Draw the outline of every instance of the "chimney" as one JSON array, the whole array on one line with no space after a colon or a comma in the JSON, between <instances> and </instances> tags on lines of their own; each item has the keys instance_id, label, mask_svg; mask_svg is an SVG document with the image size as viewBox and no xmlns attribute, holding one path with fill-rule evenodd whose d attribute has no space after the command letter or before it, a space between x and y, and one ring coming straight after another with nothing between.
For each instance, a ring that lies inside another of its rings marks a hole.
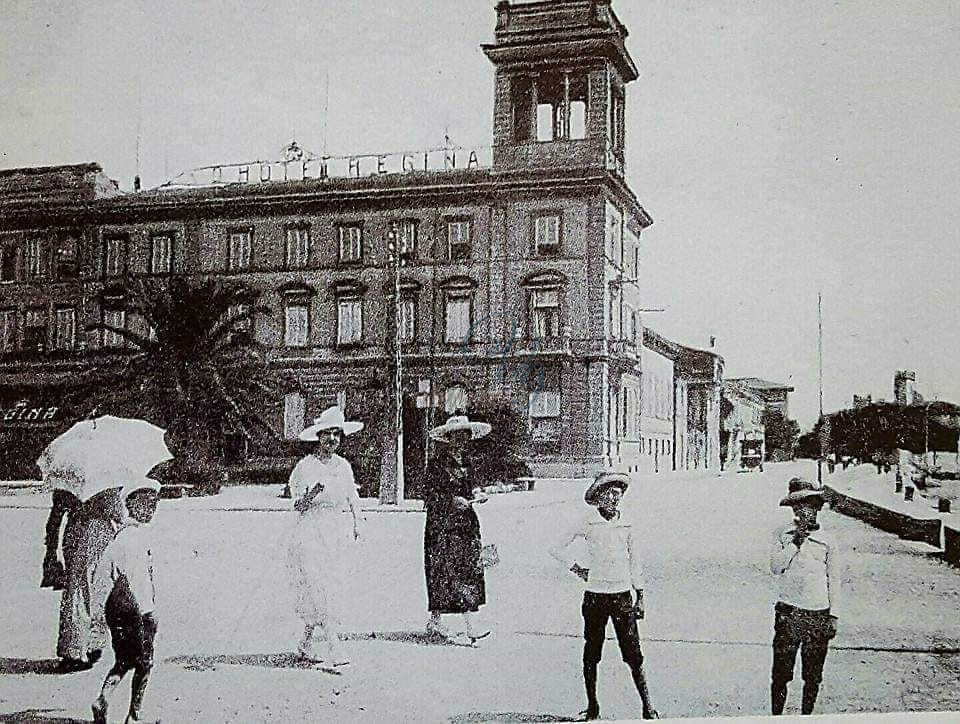
<instances>
[{"instance_id":1,"label":"chimney","mask_svg":"<svg viewBox=\"0 0 960 724\"><path fill-rule=\"evenodd\" d=\"M140 191L141 189L141 180L139 174L134 177L133 185L134 191Z\"/></svg>"}]
</instances>

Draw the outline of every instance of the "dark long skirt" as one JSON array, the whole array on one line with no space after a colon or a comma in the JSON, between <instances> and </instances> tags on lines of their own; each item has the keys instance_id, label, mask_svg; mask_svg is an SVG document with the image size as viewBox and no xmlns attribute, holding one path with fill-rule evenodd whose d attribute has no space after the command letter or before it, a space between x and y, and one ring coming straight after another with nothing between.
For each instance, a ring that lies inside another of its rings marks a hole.
<instances>
[{"instance_id":1,"label":"dark long skirt","mask_svg":"<svg viewBox=\"0 0 960 724\"><path fill-rule=\"evenodd\" d=\"M424 558L429 611L441 614L475 612L486 602L484 572L481 562L481 541L479 520L472 507L465 510L452 510L446 506L440 513L428 505L424 541Z\"/></svg>"}]
</instances>

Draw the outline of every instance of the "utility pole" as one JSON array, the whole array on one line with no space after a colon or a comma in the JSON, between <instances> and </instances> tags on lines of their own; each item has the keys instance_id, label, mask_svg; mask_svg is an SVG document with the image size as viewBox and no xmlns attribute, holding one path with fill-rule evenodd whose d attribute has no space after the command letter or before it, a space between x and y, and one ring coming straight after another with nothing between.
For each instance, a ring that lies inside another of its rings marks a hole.
<instances>
[{"instance_id":1,"label":"utility pole","mask_svg":"<svg viewBox=\"0 0 960 724\"><path fill-rule=\"evenodd\" d=\"M817 475L818 483L822 483L822 470L826 444L824 437L823 398L823 354L822 331L822 293L818 291L818 382L819 396L820 446L820 454L818 458L817 471Z\"/></svg>"},{"instance_id":2,"label":"utility pole","mask_svg":"<svg viewBox=\"0 0 960 724\"><path fill-rule=\"evenodd\" d=\"M381 468L380 497L380 504L399 504L404 498L403 422L402 317L402 309L400 277L400 269L402 262L397 222L391 222L387 236L388 256L393 270L393 320L387 333L392 332L392 346L393 358L391 383L386 391L386 396L389 401L387 433L389 439L385 441Z\"/></svg>"}]
</instances>

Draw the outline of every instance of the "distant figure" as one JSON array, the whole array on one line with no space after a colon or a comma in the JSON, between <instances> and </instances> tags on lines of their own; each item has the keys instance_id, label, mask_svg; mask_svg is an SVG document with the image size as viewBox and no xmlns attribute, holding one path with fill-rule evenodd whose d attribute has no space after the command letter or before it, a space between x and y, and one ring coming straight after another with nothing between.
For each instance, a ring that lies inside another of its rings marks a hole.
<instances>
[{"instance_id":1,"label":"distant figure","mask_svg":"<svg viewBox=\"0 0 960 724\"><path fill-rule=\"evenodd\" d=\"M109 699L128 671L133 671L132 690L126 724L142 721L141 714L142 702L153 663L157 618L155 614L156 598L150 525L156 510L160 494L160 483L150 478L128 484L120 493L129 515L125 526L107 547L97 567L91 587L91 614L94 620L103 621L110 631L115 660L103 683L100 695L92 706L95 724L106 724Z\"/></svg>"},{"instance_id":2,"label":"distant figure","mask_svg":"<svg viewBox=\"0 0 960 724\"><path fill-rule=\"evenodd\" d=\"M550 553L586 583L581 610L584 622L583 672L588 708L582 714L585 721L601 718L597 694L597 675L608 620L612 619L623 661L628 665L642 704L643 719L655 719L660 717L652 704L643 668L643 657L637 621L644 617L643 572L635 525L621 514L619 507L621 496L629 486L630 478L626 473L608 472L599 474L584 495L585 502L596 509L567 534ZM569 556L568 548L579 538L586 540L588 559L583 567Z\"/></svg>"},{"instance_id":3,"label":"distant figure","mask_svg":"<svg viewBox=\"0 0 960 724\"><path fill-rule=\"evenodd\" d=\"M824 503L823 489L801 478L793 478L788 483L789 493L779 504L794 508L794 522L775 531L771 561L771 571L779 580L779 595L776 603L771 684L771 708L774 715L782 715L787 697L787 684L792 680L797 652L801 652L803 681L802 714L812 714L818 693L829 642L836 634L836 617L830 613L839 585L836 548L830 537L820 531L817 516Z\"/></svg>"},{"instance_id":4,"label":"distant figure","mask_svg":"<svg viewBox=\"0 0 960 724\"><path fill-rule=\"evenodd\" d=\"M359 536L360 502L350 462L335 454L343 437L362 430L363 423L344 420L340 407L330 407L299 435L300 440L317 442L314 452L300 460L290 475L289 484L295 508L300 514L290 542L289 557L298 598L297 610L305 625L304 637L299 646L300 655L310 661L336 667L350 664L340 641L343 589L354 568L354 545Z\"/></svg>"},{"instance_id":5,"label":"distant figure","mask_svg":"<svg viewBox=\"0 0 960 724\"><path fill-rule=\"evenodd\" d=\"M490 629L478 630L474 616L486 602L485 577L481 558L482 546L479 520L472 505L486 501L474 493L474 474L467 452L470 441L486 436L491 430L490 424L470 420L465 415L455 415L429 433L440 445L426 472L424 499L426 515L424 534L424 560L429 616L426 629L429 634L444 637L456 643L471 645L490 634ZM466 628L465 632L454 635L442 624L442 614L462 614Z\"/></svg>"},{"instance_id":6,"label":"distant figure","mask_svg":"<svg viewBox=\"0 0 960 724\"><path fill-rule=\"evenodd\" d=\"M41 588L63 589L66 581L66 569L69 565L69 561L62 561L60 556L61 542L60 529L65 517L66 519L63 556L68 555L68 530L71 538L75 533L76 518L81 506L81 500L73 493L55 488L52 492L52 505L45 527L45 553L43 563Z\"/></svg>"},{"instance_id":7,"label":"distant figure","mask_svg":"<svg viewBox=\"0 0 960 724\"><path fill-rule=\"evenodd\" d=\"M82 504L65 531L63 544L66 567L66 578L61 604L57 654L62 659L61 666L64 671L74 671L90 668L100 657L108 635L105 626L92 621L90 613L90 585L97 565L105 549L114 538L127 515L119 496L120 484L116 487L101 491Z\"/></svg>"}]
</instances>

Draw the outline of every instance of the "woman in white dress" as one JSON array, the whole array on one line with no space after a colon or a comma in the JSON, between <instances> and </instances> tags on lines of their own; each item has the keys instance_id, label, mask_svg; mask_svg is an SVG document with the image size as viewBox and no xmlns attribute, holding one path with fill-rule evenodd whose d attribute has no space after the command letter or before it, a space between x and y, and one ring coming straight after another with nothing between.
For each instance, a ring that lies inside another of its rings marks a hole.
<instances>
[{"instance_id":1,"label":"woman in white dress","mask_svg":"<svg viewBox=\"0 0 960 724\"><path fill-rule=\"evenodd\" d=\"M346 421L338 406L328 409L299 435L301 440L317 442L315 451L300 460L291 473L289 484L295 509L301 514L291 536L290 559L298 598L297 610L305 625L304 637L298 652L307 659L334 667L349 664L340 640L343 590L351 569L354 547L359 536L358 523L360 504L351 465L336 453L343 436L362 430L363 423Z\"/></svg>"}]
</instances>

